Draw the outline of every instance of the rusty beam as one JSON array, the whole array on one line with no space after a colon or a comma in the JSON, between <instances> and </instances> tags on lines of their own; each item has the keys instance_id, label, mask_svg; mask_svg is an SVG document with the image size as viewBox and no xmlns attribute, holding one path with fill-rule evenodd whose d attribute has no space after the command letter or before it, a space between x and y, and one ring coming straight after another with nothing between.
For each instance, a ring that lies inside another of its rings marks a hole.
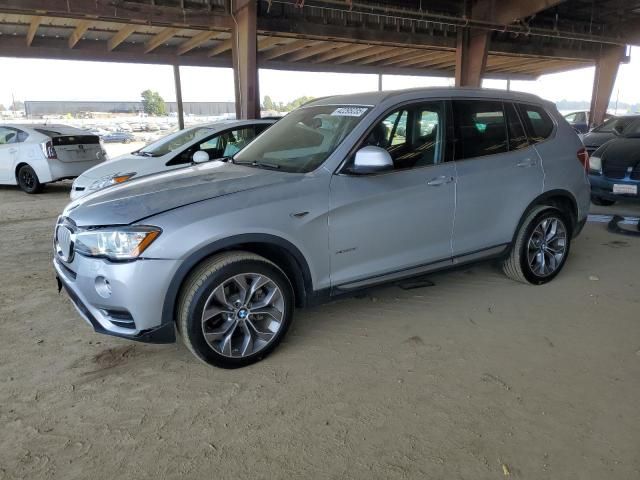
<instances>
[{"instance_id":1,"label":"rusty beam","mask_svg":"<svg viewBox=\"0 0 640 480\"><path fill-rule=\"evenodd\" d=\"M31 20L27 34L26 41L26 45L29 47L32 43L35 36L38 28L42 21L42 16L32 16Z\"/></svg>"},{"instance_id":2,"label":"rusty beam","mask_svg":"<svg viewBox=\"0 0 640 480\"><path fill-rule=\"evenodd\" d=\"M590 111L590 117L589 121L591 126L596 126L602 123L607 110L611 95L618 71L620 63L624 57L625 51L625 47L610 47L602 51L602 52L596 63Z\"/></svg>"},{"instance_id":3,"label":"rusty beam","mask_svg":"<svg viewBox=\"0 0 640 480\"><path fill-rule=\"evenodd\" d=\"M232 3L234 10L233 15L235 20L232 32L232 53L236 102L236 117L242 119L251 119L260 118L260 104L257 59L257 6L255 0L238 0Z\"/></svg>"}]
</instances>

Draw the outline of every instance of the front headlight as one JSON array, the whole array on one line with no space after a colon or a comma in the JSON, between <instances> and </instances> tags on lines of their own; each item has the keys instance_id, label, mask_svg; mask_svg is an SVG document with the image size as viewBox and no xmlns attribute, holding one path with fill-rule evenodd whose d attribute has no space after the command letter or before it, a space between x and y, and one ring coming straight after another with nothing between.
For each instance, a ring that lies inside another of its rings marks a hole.
<instances>
[{"instance_id":1,"label":"front headlight","mask_svg":"<svg viewBox=\"0 0 640 480\"><path fill-rule=\"evenodd\" d=\"M136 175L136 172L131 172L127 173L120 173L112 174L99 178L89 185L88 190L93 191L102 189L107 187L113 185L125 182L131 178Z\"/></svg>"},{"instance_id":2,"label":"front headlight","mask_svg":"<svg viewBox=\"0 0 640 480\"><path fill-rule=\"evenodd\" d=\"M602 171L602 161L600 157L592 156L590 157L589 158L589 167L590 171L600 174Z\"/></svg>"},{"instance_id":3,"label":"front headlight","mask_svg":"<svg viewBox=\"0 0 640 480\"><path fill-rule=\"evenodd\" d=\"M130 226L125 227L113 227L82 231L76 233L75 240L75 249L77 253L87 256L96 257L104 257L114 260L131 260L136 258L162 233L160 228L149 226Z\"/></svg>"}]
</instances>

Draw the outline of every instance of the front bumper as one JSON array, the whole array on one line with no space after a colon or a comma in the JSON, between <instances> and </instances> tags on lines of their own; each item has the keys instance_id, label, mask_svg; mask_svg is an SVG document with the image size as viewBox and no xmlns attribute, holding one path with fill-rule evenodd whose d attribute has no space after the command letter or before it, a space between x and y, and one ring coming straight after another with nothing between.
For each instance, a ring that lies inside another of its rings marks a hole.
<instances>
[{"instance_id":1,"label":"front bumper","mask_svg":"<svg viewBox=\"0 0 640 480\"><path fill-rule=\"evenodd\" d=\"M594 175L590 174L589 179L591 186L591 191L592 195L605 199L615 201L626 199L640 201L640 181L628 179L629 178L617 179L611 179L602 175ZM613 193L613 184L633 185L637 185L638 195L629 194Z\"/></svg>"},{"instance_id":2,"label":"front bumper","mask_svg":"<svg viewBox=\"0 0 640 480\"><path fill-rule=\"evenodd\" d=\"M115 263L104 260L85 257L77 254L70 263L63 263L57 256L53 261L60 287L64 288L79 313L97 332L139 341L155 343L171 343L175 341L175 327L173 322L162 323L162 309L169 282L178 266L178 262L171 260L149 260L141 259L133 262ZM101 279L108 279L111 292L107 296L104 289L98 288Z\"/></svg>"}]
</instances>

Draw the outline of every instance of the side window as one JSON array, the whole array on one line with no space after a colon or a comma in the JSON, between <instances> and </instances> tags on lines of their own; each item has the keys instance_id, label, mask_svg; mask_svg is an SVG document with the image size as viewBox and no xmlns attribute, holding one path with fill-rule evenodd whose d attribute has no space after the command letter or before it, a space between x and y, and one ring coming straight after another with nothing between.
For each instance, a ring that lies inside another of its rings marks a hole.
<instances>
[{"instance_id":1,"label":"side window","mask_svg":"<svg viewBox=\"0 0 640 480\"><path fill-rule=\"evenodd\" d=\"M443 104L440 102L432 102L418 106L414 112L409 144L405 153L397 158L395 162L397 168L401 169L406 168L413 168L431 165L440 162L443 142Z\"/></svg>"},{"instance_id":2,"label":"side window","mask_svg":"<svg viewBox=\"0 0 640 480\"><path fill-rule=\"evenodd\" d=\"M569 114L564 117L568 123L576 123L576 119L577 113L572 113L570 114Z\"/></svg>"},{"instance_id":3,"label":"side window","mask_svg":"<svg viewBox=\"0 0 640 480\"><path fill-rule=\"evenodd\" d=\"M13 129L4 127L0 127L0 145L3 145L17 143L18 140L17 135L17 131Z\"/></svg>"},{"instance_id":4,"label":"side window","mask_svg":"<svg viewBox=\"0 0 640 480\"><path fill-rule=\"evenodd\" d=\"M519 104L519 110L522 118L523 118L529 139L533 144L544 140L550 136L553 131L554 126L553 122L545 110L541 107L533 105Z\"/></svg>"},{"instance_id":5,"label":"side window","mask_svg":"<svg viewBox=\"0 0 640 480\"><path fill-rule=\"evenodd\" d=\"M17 142L19 143L23 142L27 139L29 135L25 132L21 130L17 130Z\"/></svg>"},{"instance_id":6,"label":"side window","mask_svg":"<svg viewBox=\"0 0 640 480\"><path fill-rule=\"evenodd\" d=\"M513 103L506 103L504 104L507 117L509 140L509 151L525 148L529 145L523 126L521 123Z\"/></svg>"},{"instance_id":7,"label":"side window","mask_svg":"<svg viewBox=\"0 0 640 480\"><path fill-rule=\"evenodd\" d=\"M374 127L365 141L363 146L368 145L384 148L390 153L393 158L401 154L403 149L407 142L407 126L408 112L405 108L394 112L387 116Z\"/></svg>"},{"instance_id":8,"label":"side window","mask_svg":"<svg viewBox=\"0 0 640 480\"><path fill-rule=\"evenodd\" d=\"M456 132L455 151L455 159L459 160L506 152L508 148L507 135L507 127L502 102L482 100L453 100L454 119Z\"/></svg>"},{"instance_id":9,"label":"side window","mask_svg":"<svg viewBox=\"0 0 640 480\"><path fill-rule=\"evenodd\" d=\"M254 139L256 135L254 127L246 127L223 133L219 138L220 140L218 147L223 153L219 156L226 157L231 156L243 149L246 145Z\"/></svg>"},{"instance_id":10,"label":"side window","mask_svg":"<svg viewBox=\"0 0 640 480\"><path fill-rule=\"evenodd\" d=\"M575 121L577 123L587 123L587 121L586 114L583 112L579 112L576 114Z\"/></svg>"}]
</instances>

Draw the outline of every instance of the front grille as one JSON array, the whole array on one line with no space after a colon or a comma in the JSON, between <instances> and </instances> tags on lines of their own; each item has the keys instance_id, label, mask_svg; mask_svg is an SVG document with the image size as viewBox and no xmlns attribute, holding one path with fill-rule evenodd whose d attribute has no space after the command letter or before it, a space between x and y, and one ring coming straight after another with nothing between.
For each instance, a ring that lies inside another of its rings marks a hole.
<instances>
[{"instance_id":1,"label":"front grille","mask_svg":"<svg viewBox=\"0 0 640 480\"><path fill-rule=\"evenodd\" d=\"M54 232L54 249L58 257L63 261L68 263L72 261L73 257L74 249L75 225L72 221L64 217L59 217Z\"/></svg>"},{"instance_id":2,"label":"front grille","mask_svg":"<svg viewBox=\"0 0 640 480\"><path fill-rule=\"evenodd\" d=\"M613 166L609 165L605 162L603 166L603 173L606 177L614 179L623 179L626 175L627 171L626 167Z\"/></svg>"}]
</instances>

